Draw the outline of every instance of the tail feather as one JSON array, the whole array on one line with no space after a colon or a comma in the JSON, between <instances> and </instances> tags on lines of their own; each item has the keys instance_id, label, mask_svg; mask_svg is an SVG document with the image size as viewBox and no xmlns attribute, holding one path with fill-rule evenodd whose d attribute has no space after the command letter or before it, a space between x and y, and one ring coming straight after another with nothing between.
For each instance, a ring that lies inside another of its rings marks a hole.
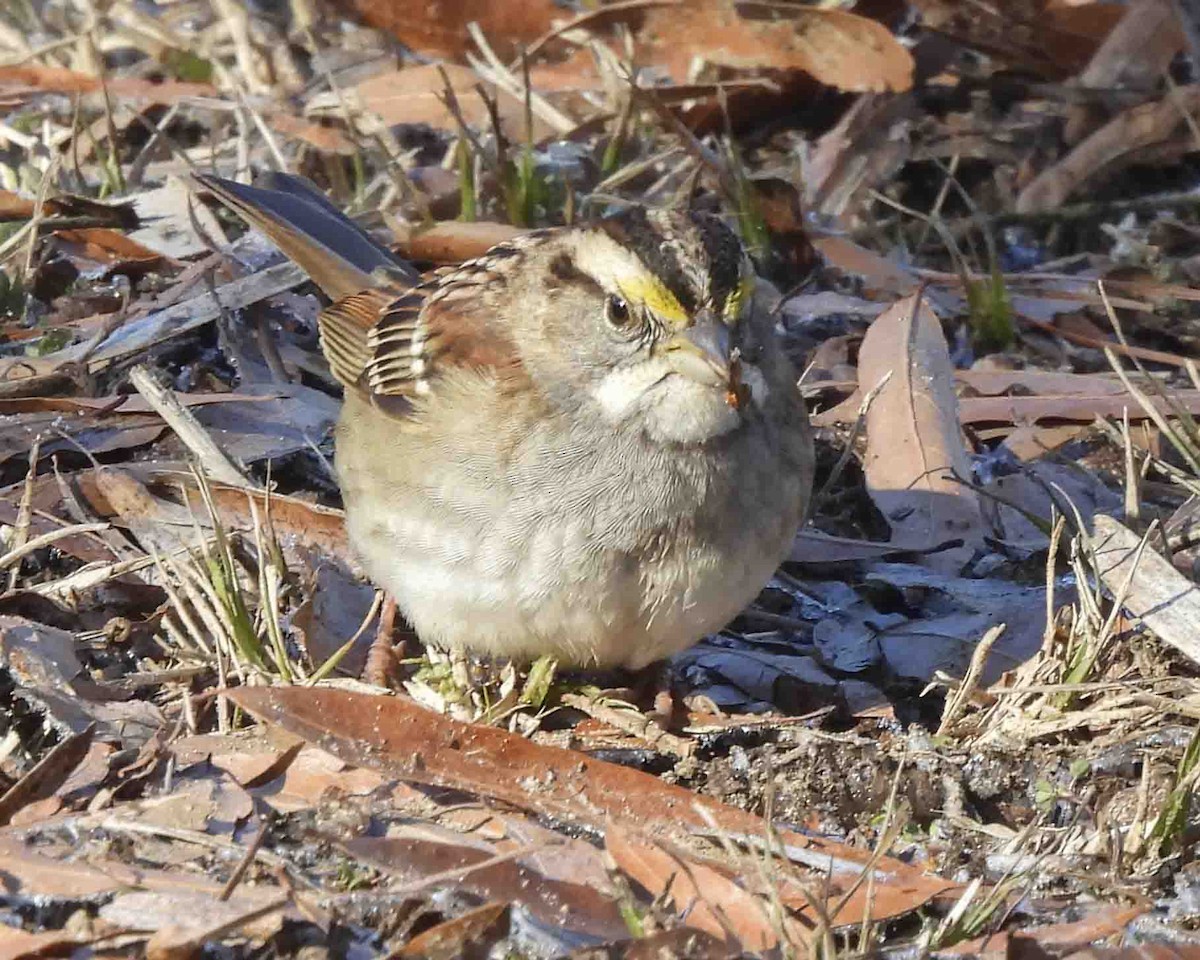
<instances>
[{"instance_id":1,"label":"tail feather","mask_svg":"<svg viewBox=\"0 0 1200 960\"><path fill-rule=\"evenodd\" d=\"M377 270L392 277L402 275L416 282L416 274L344 215L323 195L304 179L276 172L268 176L266 187L248 186L207 174L194 174L194 179L205 189L266 235L292 260L298 264L331 299L340 300L376 285L378 281L371 276Z\"/></svg>"}]
</instances>

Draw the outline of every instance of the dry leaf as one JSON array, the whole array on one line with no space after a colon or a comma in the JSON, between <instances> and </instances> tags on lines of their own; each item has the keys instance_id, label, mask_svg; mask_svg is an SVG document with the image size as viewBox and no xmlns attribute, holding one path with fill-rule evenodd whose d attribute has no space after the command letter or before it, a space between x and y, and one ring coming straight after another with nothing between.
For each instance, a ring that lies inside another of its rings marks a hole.
<instances>
[{"instance_id":1,"label":"dry leaf","mask_svg":"<svg viewBox=\"0 0 1200 960\"><path fill-rule=\"evenodd\" d=\"M490 902L421 932L391 956L429 960L452 960L469 955L467 946L477 949L507 937L510 908L508 902Z\"/></svg>"},{"instance_id":2,"label":"dry leaf","mask_svg":"<svg viewBox=\"0 0 1200 960\"><path fill-rule=\"evenodd\" d=\"M347 761L380 769L403 780L467 791L541 814L602 829L613 822L654 838L686 843L696 831L709 829L710 820L732 837L759 838L766 836L766 824L757 816L638 771L567 750L540 745L503 730L458 722L432 713L405 698L354 694L332 689L242 688L224 691L224 697L256 716L277 724ZM820 870L823 891L833 905L854 887L836 922L858 923L868 910L874 919L903 915L955 885L887 856L874 860L875 886L855 883L871 856L865 850L780 828L776 833L795 859ZM781 876L778 889L786 906L815 922L811 892Z\"/></svg>"},{"instance_id":3,"label":"dry leaf","mask_svg":"<svg viewBox=\"0 0 1200 960\"><path fill-rule=\"evenodd\" d=\"M627 929L609 885L599 890L575 880L565 881L546 877L536 866L538 859L557 861L565 844L560 836L530 846L519 841L494 846L473 835L464 836L428 825L413 825L406 828L393 827L388 837L357 837L338 844L355 862L373 866L395 877L401 884L418 884L428 877L462 870L452 882L463 893L486 900L505 900L521 907L540 922L599 939L618 939ZM498 859L499 854L528 848L519 858ZM589 874L601 873L599 866L588 865ZM603 859L595 848L587 848L599 860Z\"/></svg>"},{"instance_id":4,"label":"dry leaf","mask_svg":"<svg viewBox=\"0 0 1200 960\"><path fill-rule=\"evenodd\" d=\"M1190 85L1177 88L1170 95L1153 102L1138 105L1122 112L1076 145L1067 155L1041 173L1020 192L1015 209L1018 213L1051 211L1063 204L1072 194L1102 177L1110 177L1136 159L1138 150L1150 147L1160 150L1167 145L1176 147L1180 154L1195 149L1194 137L1187 119L1200 111L1200 89Z\"/></svg>"},{"instance_id":5,"label":"dry leaf","mask_svg":"<svg viewBox=\"0 0 1200 960\"><path fill-rule=\"evenodd\" d=\"M500 223L485 221L464 222L460 221L448 221L435 224L426 229L414 230L406 237L397 240L401 254L407 259L438 264L455 264L481 256L496 244L508 241L527 232L519 228Z\"/></svg>"},{"instance_id":6,"label":"dry leaf","mask_svg":"<svg viewBox=\"0 0 1200 960\"><path fill-rule=\"evenodd\" d=\"M1189 658L1194 663L1200 663L1200 590L1182 575L1150 545L1140 550L1141 538L1112 517L1098 514L1095 518L1092 547L1096 557L1098 573L1107 590L1115 596L1123 595L1123 606L1132 614L1141 618L1147 627L1161 640Z\"/></svg>"},{"instance_id":7,"label":"dry leaf","mask_svg":"<svg viewBox=\"0 0 1200 960\"><path fill-rule=\"evenodd\" d=\"M73 258L80 258L107 265L111 268L137 266L147 270L159 265L164 259L163 255L114 230L105 228L57 230L54 234L66 254Z\"/></svg>"},{"instance_id":8,"label":"dry leaf","mask_svg":"<svg viewBox=\"0 0 1200 960\"><path fill-rule=\"evenodd\" d=\"M649 891L656 900L670 902L684 923L721 939L733 939L747 952L757 953L776 949L779 945L778 929L782 929L793 948L809 941L808 931L789 916L773 921L768 902L748 892L722 872L710 865L611 825L606 831L605 846L619 868Z\"/></svg>"},{"instance_id":9,"label":"dry leaf","mask_svg":"<svg viewBox=\"0 0 1200 960\"><path fill-rule=\"evenodd\" d=\"M0 927L0 960L32 960L32 958L70 954L85 943L77 934L64 930L31 933L5 925Z\"/></svg>"},{"instance_id":10,"label":"dry leaf","mask_svg":"<svg viewBox=\"0 0 1200 960\"><path fill-rule=\"evenodd\" d=\"M980 49L1004 61L1050 78L1063 79L1073 76L1086 66L1104 38L1123 15L1124 6L1114 3L1090 3L1082 7L1041 0L994 0L988 3L963 3L959 0L914 0L914 5L920 12L927 27L951 37L968 46Z\"/></svg>"},{"instance_id":11,"label":"dry leaf","mask_svg":"<svg viewBox=\"0 0 1200 960\"><path fill-rule=\"evenodd\" d=\"M29 64L0 66L0 93L17 90L74 94L86 94L100 91L106 87L109 97L146 103L170 104L186 97L212 97L217 95L217 89L210 84L173 81L158 82L136 77L109 77L105 83L98 77L63 68Z\"/></svg>"},{"instance_id":12,"label":"dry leaf","mask_svg":"<svg viewBox=\"0 0 1200 960\"><path fill-rule=\"evenodd\" d=\"M803 71L828 86L847 91L902 91L911 88L914 67L911 55L882 24L848 11L728 0L692 0L683 6L649 10L638 41L645 47L644 59L664 65L677 82L687 82L693 61L698 58L722 66L742 70Z\"/></svg>"},{"instance_id":13,"label":"dry leaf","mask_svg":"<svg viewBox=\"0 0 1200 960\"><path fill-rule=\"evenodd\" d=\"M373 115L386 126L405 124L424 124L444 131L457 132L458 124L443 99L448 80L465 122L476 129L490 127L488 108L477 88L496 98L498 114L503 132L514 142L522 143L530 139L523 100L484 81L469 67L454 64L436 65L428 64L405 67L371 77L345 92L345 96L361 110ZM327 108L339 117L346 107L339 97L328 100L315 100L310 109L323 114ZM533 118L532 140L540 140L556 132L535 114Z\"/></svg>"},{"instance_id":14,"label":"dry leaf","mask_svg":"<svg viewBox=\"0 0 1200 960\"><path fill-rule=\"evenodd\" d=\"M863 278L867 284L868 295L872 292L894 296L905 296L918 285L919 280L912 271L844 237L828 236L814 239L812 244L829 265L843 273Z\"/></svg>"},{"instance_id":15,"label":"dry leaf","mask_svg":"<svg viewBox=\"0 0 1200 960\"><path fill-rule=\"evenodd\" d=\"M892 543L927 545L955 539L964 540L963 546L925 558L928 565L945 573L956 573L982 543L983 523L976 496L954 477L966 482L970 476L970 463L961 436L955 396L953 370L939 320L922 300L914 296L897 302L871 324L859 352L859 388L865 394L880 388L867 413L867 449L863 464L869 493L892 527Z\"/></svg>"},{"instance_id":16,"label":"dry leaf","mask_svg":"<svg viewBox=\"0 0 1200 960\"><path fill-rule=\"evenodd\" d=\"M549 29L554 19L565 14L552 0L506 0L502 4L490 0L333 0L333 6L374 28L387 32L415 51L429 56L461 59L472 46L467 28L472 22L478 23L483 33L501 56L511 56L522 46L535 40Z\"/></svg>"},{"instance_id":17,"label":"dry leaf","mask_svg":"<svg viewBox=\"0 0 1200 960\"><path fill-rule=\"evenodd\" d=\"M938 953L948 956L964 956L978 958L999 958L1032 956L1031 948L1037 947L1038 954L1044 956L1049 952L1058 957L1071 948L1089 945L1122 933L1129 923L1148 911L1148 907L1134 907L1126 908L1102 907L1081 920L1014 931L1003 931L956 944ZM1091 953L1091 960L1098 960L1101 954L1108 960L1115 960L1120 951L1085 951L1070 955L1081 959ZM1131 956L1126 960L1151 960L1140 956Z\"/></svg>"}]
</instances>

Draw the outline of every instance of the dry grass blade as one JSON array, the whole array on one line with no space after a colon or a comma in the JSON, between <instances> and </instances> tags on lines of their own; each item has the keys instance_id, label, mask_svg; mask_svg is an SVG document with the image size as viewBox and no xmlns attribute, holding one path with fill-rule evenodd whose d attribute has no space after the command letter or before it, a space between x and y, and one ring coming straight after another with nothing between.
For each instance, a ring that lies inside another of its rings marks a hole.
<instances>
[{"instance_id":1,"label":"dry grass blade","mask_svg":"<svg viewBox=\"0 0 1200 960\"><path fill-rule=\"evenodd\" d=\"M138 365L130 373L130 378L137 390L171 427L188 448L195 454L204 470L217 481L234 486L251 486L242 472L222 450L188 410L175 398L174 394L160 383L146 368Z\"/></svg>"}]
</instances>

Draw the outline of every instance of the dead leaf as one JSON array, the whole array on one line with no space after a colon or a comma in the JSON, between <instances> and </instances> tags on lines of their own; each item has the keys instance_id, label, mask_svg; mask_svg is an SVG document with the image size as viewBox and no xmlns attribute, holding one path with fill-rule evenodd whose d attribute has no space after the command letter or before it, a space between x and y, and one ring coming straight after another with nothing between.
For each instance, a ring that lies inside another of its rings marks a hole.
<instances>
[{"instance_id":1,"label":"dead leaf","mask_svg":"<svg viewBox=\"0 0 1200 960\"><path fill-rule=\"evenodd\" d=\"M397 238L400 252L406 259L431 262L437 264L454 264L480 257L497 244L511 240L529 231L505 224L486 221L465 222L461 221L448 221L435 224L425 229L414 230L406 236Z\"/></svg>"},{"instance_id":2,"label":"dead leaf","mask_svg":"<svg viewBox=\"0 0 1200 960\"><path fill-rule=\"evenodd\" d=\"M868 296L872 294L891 297L906 296L918 286L919 279L914 273L893 261L863 247L848 238L836 236L816 237L812 244L830 266L846 274L866 279Z\"/></svg>"},{"instance_id":3,"label":"dead leaf","mask_svg":"<svg viewBox=\"0 0 1200 960\"><path fill-rule=\"evenodd\" d=\"M342 129L332 124L307 120L282 111L274 111L266 113L266 120L273 129L289 137L303 141L323 152L344 156L352 156L358 148Z\"/></svg>"},{"instance_id":4,"label":"dead leaf","mask_svg":"<svg viewBox=\"0 0 1200 960\"><path fill-rule=\"evenodd\" d=\"M765 836L766 825L756 816L643 773L566 750L540 745L499 729L462 723L434 714L401 697L368 696L324 688L238 688L223 692L231 701L261 719L273 722L351 763L368 765L404 780L463 790L545 815L602 829L611 821L651 837L686 844L695 831L708 829L709 817L730 837L753 839ZM876 885L857 885L836 922L859 923L867 910L876 920L904 914L955 885L885 856L875 862ZM776 832L791 858L818 870L831 903L838 902L871 858L866 851L813 836L780 829ZM810 893L781 879L781 895L788 907L813 920Z\"/></svg>"},{"instance_id":5,"label":"dead leaf","mask_svg":"<svg viewBox=\"0 0 1200 960\"><path fill-rule=\"evenodd\" d=\"M1140 550L1141 538L1112 517L1101 514L1095 517L1092 537L1098 573L1107 590L1114 596L1123 595L1123 606L1132 614L1141 618L1149 629L1164 642L1186 656L1194 663L1200 663L1200 590L1182 575L1149 544Z\"/></svg>"},{"instance_id":6,"label":"dead leaf","mask_svg":"<svg viewBox=\"0 0 1200 960\"><path fill-rule=\"evenodd\" d=\"M664 65L677 82L688 82L693 61L697 59L740 70L802 71L824 84L845 91L903 91L911 88L914 67L911 55L882 24L849 11L729 0L690 0L681 7L649 10L638 39L645 48L643 59Z\"/></svg>"},{"instance_id":7,"label":"dead leaf","mask_svg":"<svg viewBox=\"0 0 1200 960\"><path fill-rule=\"evenodd\" d=\"M619 938L627 929L618 905L608 889L597 889L579 882L549 878L533 867L539 859L553 860L568 842L557 836L519 859L495 860L504 849L471 837L464 837L448 831L420 827L386 837L358 837L338 844L357 862L368 864L388 873L407 884L419 883L429 876L462 870L461 875L449 881L456 889L484 899L501 899L519 905L541 922L599 939ZM432 834L432 840L413 834ZM589 873L601 872L593 866Z\"/></svg>"},{"instance_id":8,"label":"dead leaf","mask_svg":"<svg viewBox=\"0 0 1200 960\"><path fill-rule=\"evenodd\" d=\"M0 94L12 90L29 90L69 94L82 94L98 92L106 86L110 97L147 103L170 104L187 97L215 97L219 93L213 85L202 83L189 83L169 80L158 82L141 78L109 76L104 83L100 78L63 68L28 64L0 66Z\"/></svg>"},{"instance_id":9,"label":"dead leaf","mask_svg":"<svg viewBox=\"0 0 1200 960\"><path fill-rule=\"evenodd\" d=\"M1073 76L1085 67L1108 32L1120 19L1124 7L1114 3L1089 3L1081 7L1041 0L995 0L986 4L964 4L955 0L915 0L914 5L920 12L927 28L949 36L968 46L978 48L1004 61L1050 78L1063 79Z\"/></svg>"},{"instance_id":10,"label":"dead leaf","mask_svg":"<svg viewBox=\"0 0 1200 960\"><path fill-rule=\"evenodd\" d=\"M1076 81L1081 88L1095 90L1153 90L1176 55L1184 48L1185 40L1172 3L1168 0L1137 0L1127 6L1123 17L1110 32ZM1065 124L1064 139L1067 144L1075 143L1095 125L1097 109L1080 106L1072 110ZM1084 11L1080 19L1089 15L1090 11Z\"/></svg>"},{"instance_id":11,"label":"dead leaf","mask_svg":"<svg viewBox=\"0 0 1200 960\"><path fill-rule=\"evenodd\" d=\"M285 919L284 911L298 917L294 909L288 909L289 900L276 889L244 886L232 897L224 901L200 889L169 891L135 891L121 893L99 909L101 919L128 929L155 932L146 946L146 960L179 960L199 956L202 949L217 941L222 933L240 931L245 934L265 941L278 933Z\"/></svg>"},{"instance_id":12,"label":"dead leaf","mask_svg":"<svg viewBox=\"0 0 1200 960\"><path fill-rule=\"evenodd\" d=\"M261 519L267 510L287 557L297 544L306 545L328 554L332 554L354 567L356 562L346 539L343 512L295 497L272 493L268 499L264 493L213 485L212 495L226 529L252 532L255 528L255 515L249 504L253 498ZM170 470L128 463L123 470L154 493L185 495L191 510L198 518L206 515L206 509L194 479L182 469ZM94 512L109 519L118 513L96 481L91 470L74 475L81 492Z\"/></svg>"},{"instance_id":13,"label":"dead leaf","mask_svg":"<svg viewBox=\"0 0 1200 960\"><path fill-rule=\"evenodd\" d=\"M61 194L44 199L42 210L43 216L51 219L56 218L84 219L93 221L96 226L106 226L126 230L135 229L140 221L132 202L102 203L93 199L69 194ZM21 221L31 219L35 211L35 202L7 190L0 190L0 222Z\"/></svg>"},{"instance_id":14,"label":"dead leaf","mask_svg":"<svg viewBox=\"0 0 1200 960\"><path fill-rule=\"evenodd\" d=\"M0 825L7 824L25 806L53 795L86 756L92 744L95 725L90 723L85 729L64 739L49 751L16 783L0 797Z\"/></svg>"},{"instance_id":15,"label":"dead leaf","mask_svg":"<svg viewBox=\"0 0 1200 960\"><path fill-rule=\"evenodd\" d=\"M31 960L38 957L57 956L69 953L87 942L74 933L64 930L30 933L4 924L0 929L0 960Z\"/></svg>"},{"instance_id":16,"label":"dead leaf","mask_svg":"<svg viewBox=\"0 0 1200 960\"><path fill-rule=\"evenodd\" d=\"M140 394L119 394L96 397L53 396L0 399L0 416L21 413L53 411L79 413L129 414L151 414L155 411ZM279 399L282 394L276 393L257 395L234 393L190 393L174 392L173 396L182 406L189 407L217 403L265 401Z\"/></svg>"},{"instance_id":17,"label":"dead leaf","mask_svg":"<svg viewBox=\"0 0 1200 960\"><path fill-rule=\"evenodd\" d=\"M90 858L85 862L77 857L78 850L66 842L56 846L45 843L33 849L22 839L11 836L0 836L0 857L4 864L5 877L9 895L69 899L95 897L99 898L124 891L156 891L204 895L215 904L223 884L185 873L131 866L116 859ZM238 892L238 898L245 898L256 906L274 897L275 891L266 888L244 886Z\"/></svg>"},{"instance_id":18,"label":"dead leaf","mask_svg":"<svg viewBox=\"0 0 1200 960\"><path fill-rule=\"evenodd\" d=\"M176 176L170 176L163 186L150 190L141 190L131 200L132 207L140 221L140 226L128 234L129 239L176 260L192 257L209 252L204 237L217 238L223 236L216 217L211 209L203 204L193 202L191 192L183 180Z\"/></svg>"},{"instance_id":19,"label":"dead leaf","mask_svg":"<svg viewBox=\"0 0 1200 960\"><path fill-rule=\"evenodd\" d=\"M416 52L430 56L461 59L472 46L467 28L472 22L478 23L483 33L501 56L512 57L522 45L531 43L547 31L556 17L565 14L552 0L513 0L500 4L485 0L440 0L436 4L423 0L334 0L333 6L370 26L388 33Z\"/></svg>"},{"instance_id":20,"label":"dead leaf","mask_svg":"<svg viewBox=\"0 0 1200 960\"><path fill-rule=\"evenodd\" d=\"M106 267L106 272L145 272L160 266L164 260L163 255L131 239L122 233L107 228L57 230L54 234L57 247L74 262L81 261ZM82 267L80 272L89 272Z\"/></svg>"},{"instance_id":21,"label":"dead leaf","mask_svg":"<svg viewBox=\"0 0 1200 960\"><path fill-rule=\"evenodd\" d=\"M757 953L774 950L780 945L777 928L783 931L791 948L809 943L809 931L788 916L773 921L767 901L749 893L723 872L712 866L611 825L605 832L605 848L621 870L641 885L658 901L671 903L682 921L715 937L737 942L745 952Z\"/></svg>"},{"instance_id":22,"label":"dead leaf","mask_svg":"<svg viewBox=\"0 0 1200 960\"><path fill-rule=\"evenodd\" d=\"M526 129L524 101L505 90L485 82L469 67L454 64L405 66L371 77L333 98L314 99L309 108L310 113L341 116L346 100L387 126L406 124L425 124L444 131L457 132L457 123L443 100L448 79L466 123L476 128L489 127L490 119L486 104L477 91L478 87L495 98L503 132L514 142L538 141L556 132L535 114L531 133Z\"/></svg>"},{"instance_id":23,"label":"dead leaf","mask_svg":"<svg viewBox=\"0 0 1200 960\"><path fill-rule=\"evenodd\" d=\"M1020 425L1054 421L1070 421L1090 423L1097 417L1122 417L1127 411L1131 421L1146 420L1150 414L1129 394L1071 395L970 397L960 399L959 419L962 424L1009 423ZM1200 391L1192 390L1171 391L1172 402L1194 414L1200 415ZM1161 399L1151 397L1152 402L1168 419L1174 416L1171 406Z\"/></svg>"},{"instance_id":24,"label":"dead leaf","mask_svg":"<svg viewBox=\"0 0 1200 960\"><path fill-rule=\"evenodd\" d=\"M1118 377L1093 374L1084 374L1029 369L1025 370L955 370L956 381L963 387L978 394L994 396L1016 390L1042 395L1079 396L1095 397L1127 395L1127 391Z\"/></svg>"},{"instance_id":25,"label":"dead leaf","mask_svg":"<svg viewBox=\"0 0 1200 960\"><path fill-rule=\"evenodd\" d=\"M970 463L961 436L955 398L953 370L939 320L918 296L899 301L872 323L859 352L859 389L865 394L879 388L867 414L867 449L863 464L869 493L891 526L894 544L916 543L922 546L962 538L963 546L926 557L925 564L947 573L957 572L982 543L983 522L976 496L953 476L965 481L970 477Z\"/></svg>"},{"instance_id":26,"label":"dead leaf","mask_svg":"<svg viewBox=\"0 0 1200 960\"><path fill-rule=\"evenodd\" d=\"M470 955L466 949L469 944L474 950L485 949L489 943L493 943L507 936L510 907L507 902L491 902L427 929L413 938L392 956L408 958L423 958L427 960L453 960Z\"/></svg>"},{"instance_id":27,"label":"dead leaf","mask_svg":"<svg viewBox=\"0 0 1200 960\"><path fill-rule=\"evenodd\" d=\"M917 101L914 96L863 95L848 109L834 127L820 137L805 168L804 182L807 202L814 212L835 219L845 228L855 224L871 199L871 191L883 188L911 157L914 138L909 134L918 117ZM852 240L835 236L822 238L820 242L830 247L856 247ZM909 292L916 282L890 292L897 297ZM902 272L893 264L890 269ZM822 250L827 260L831 256Z\"/></svg>"},{"instance_id":28,"label":"dead leaf","mask_svg":"<svg viewBox=\"0 0 1200 960\"><path fill-rule=\"evenodd\" d=\"M689 927L680 927L675 929L656 933L638 940L630 940L594 947L581 948L569 954L566 960L663 960L686 957L690 960L726 960L740 954L723 940Z\"/></svg>"},{"instance_id":29,"label":"dead leaf","mask_svg":"<svg viewBox=\"0 0 1200 960\"><path fill-rule=\"evenodd\" d=\"M1149 147L1161 148L1174 144L1181 154L1194 149L1194 139L1186 119L1200 111L1200 91L1191 85L1174 88L1169 96L1125 110L1080 142L1063 157L1038 175L1019 193L1014 210L1019 213L1051 211L1060 206L1076 192L1104 177L1110 177L1134 160L1138 150Z\"/></svg>"},{"instance_id":30,"label":"dead leaf","mask_svg":"<svg viewBox=\"0 0 1200 960\"><path fill-rule=\"evenodd\" d=\"M1089 947L1067 955L1065 960L1200 960L1200 946L1187 943L1163 943L1147 942L1112 948L1096 947ZM1008 956L1018 957L1023 955L1015 951ZM1019 938L1014 934L1014 941L1026 938ZM1044 951L1039 951L1040 955L1044 955ZM1020 947L1015 942L1013 947Z\"/></svg>"},{"instance_id":31,"label":"dead leaf","mask_svg":"<svg viewBox=\"0 0 1200 960\"><path fill-rule=\"evenodd\" d=\"M1080 920L1020 930L1004 931L962 942L938 952L943 955L988 958L1026 957L1028 949L1036 946L1040 955L1052 951L1055 956L1063 956L1070 948L1081 947L1121 934L1132 921L1148 911L1147 907L1102 907ZM1086 956L1090 960L1116 960L1123 950L1087 949L1067 955L1083 960ZM1151 960L1135 950L1129 960Z\"/></svg>"}]
</instances>

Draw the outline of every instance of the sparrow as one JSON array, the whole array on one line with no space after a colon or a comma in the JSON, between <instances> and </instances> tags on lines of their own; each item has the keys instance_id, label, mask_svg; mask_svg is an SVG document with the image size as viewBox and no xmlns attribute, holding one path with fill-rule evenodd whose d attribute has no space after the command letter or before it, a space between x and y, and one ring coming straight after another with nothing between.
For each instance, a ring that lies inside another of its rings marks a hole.
<instances>
[{"instance_id":1,"label":"sparrow","mask_svg":"<svg viewBox=\"0 0 1200 960\"><path fill-rule=\"evenodd\" d=\"M422 277L340 212L312 183L275 173L260 187L197 174L198 185L272 239L332 300L319 319L321 349L344 392L334 454L351 543L372 581L389 593L423 642L449 649L523 662L550 655L563 666L640 670L721 629L754 598L790 550L810 497L813 463L810 429L794 371L779 342L764 288L736 234L714 215L634 206L593 222L529 232L465 263Z\"/></svg>"}]
</instances>

